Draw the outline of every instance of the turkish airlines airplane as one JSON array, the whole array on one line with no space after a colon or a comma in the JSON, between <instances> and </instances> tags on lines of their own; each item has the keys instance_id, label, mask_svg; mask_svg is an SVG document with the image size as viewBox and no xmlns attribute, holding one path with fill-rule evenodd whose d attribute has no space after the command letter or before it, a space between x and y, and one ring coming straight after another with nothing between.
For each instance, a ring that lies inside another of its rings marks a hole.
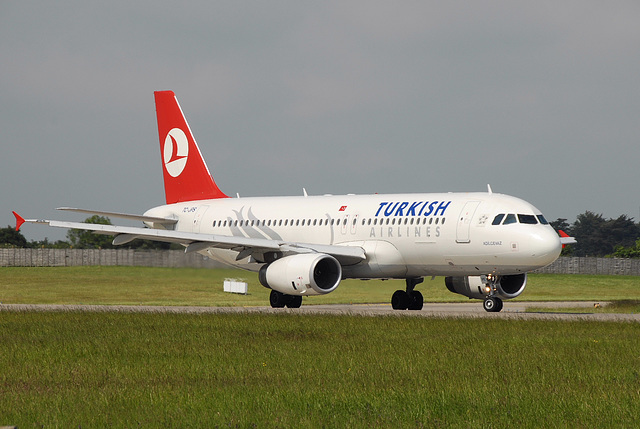
<instances>
[{"instance_id":1,"label":"turkish airlines airplane","mask_svg":"<svg viewBox=\"0 0 640 429\"><path fill-rule=\"evenodd\" d=\"M62 210L142 221L146 227L132 227L46 220L25 220L16 213L17 229L25 222L47 224L53 227L72 228L113 235L115 245L124 244L136 239L145 239L183 244L187 253L195 252L236 267L257 272L262 285L271 289L270 302L272 307L300 307L303 296L327 294L337 289L342 279L406 279L406 288L395 292L391 298L393 309L421 310L424 296L415 289L425 276L445 276L445 285L452 292L483 301L485 311L496 312L502 310L503 300L518 297L525 288L528 272L545 266L556 260L563 244L575 242L571 237L559 237L538 209L521 199L488 191L483 193L458 193L316 196L279 197L230 198L218 188L207 167L173 91L155 92L158 128L163 165L166 204L137 215L70 208Z\"/></svg>"}]
</instances>

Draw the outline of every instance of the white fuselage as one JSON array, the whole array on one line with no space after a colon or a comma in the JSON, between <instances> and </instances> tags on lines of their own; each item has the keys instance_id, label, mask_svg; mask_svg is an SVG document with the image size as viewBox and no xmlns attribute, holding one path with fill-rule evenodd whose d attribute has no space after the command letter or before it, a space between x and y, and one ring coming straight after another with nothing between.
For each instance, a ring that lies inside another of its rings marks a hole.
<instances>
[{"instance_id":1,"label":"white fuselage","mask_svg":"<svg viewBox=\"0 0 640 429\"><path fill-rule=\"evenodd\" d=\"M289 242L357 246L363 248L367 256L365 261L343 267L343 278L403 278L440 275L455 276L492 274L504 275L517 274L534 270L552 263L562 250L559 236L546 222L537 208L519 198L493 193L440 193L436 194L408 194L233 198L196 201L161 206L147 211L146 216L171 217L179 219L174 229L178 231L278 240ZM238 251L209 248L201 251L205 255L239 268L257 271L262 264L247 258L237 259ZM499 213L504 215L496 225L494 221Z\"/></svg>"}]
</instances>

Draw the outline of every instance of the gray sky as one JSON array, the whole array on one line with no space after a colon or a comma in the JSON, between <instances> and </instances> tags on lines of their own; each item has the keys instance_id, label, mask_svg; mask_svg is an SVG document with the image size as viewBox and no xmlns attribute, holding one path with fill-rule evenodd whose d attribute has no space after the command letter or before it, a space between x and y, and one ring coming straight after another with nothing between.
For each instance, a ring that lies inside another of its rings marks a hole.
<instances>
[{"instance_id":1,"label":"gray sky","mask_svg":"<svg viewBox=\"0 0 640 429\"><path fill-rule=\"evenodd\" d=\"M561 217L573 220L587 209L608 217L639 216L640 99L640 1L437 2L427 1L217 2L171 2L157 0L133 2L0 2L0 178L2 182L0 225L14 224L12 209L27 217L81 220L85 217L52 210L62 205L138 213L164 202L153 90L174 89L216 182L229 196L301 195L304 186L310 194L483 191L489 182L494 191L518 196L536 205L551 220ZM28 239L62 239L66 232L29 225L22 230Z\"/></svg>"}]
</instances>

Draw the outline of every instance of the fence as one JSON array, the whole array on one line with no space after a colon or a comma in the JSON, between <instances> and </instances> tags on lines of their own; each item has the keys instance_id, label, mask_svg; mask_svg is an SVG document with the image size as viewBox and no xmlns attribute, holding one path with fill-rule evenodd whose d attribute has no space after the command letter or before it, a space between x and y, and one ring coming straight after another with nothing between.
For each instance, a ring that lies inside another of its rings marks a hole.
<instances>
[{"instance_id":1,"label":"fence","mask_svg":"<svg viewBox=\"0 0 640 429\"><path fill-rule=\"evenodd\" d=\"M544 268L534 271L538 273L571 274L608 275L631 275L636 276L640 275L640 259L595 258L587 257L560 257L552 264Z\"/></svg>"},{"instance_id":2,"label":"fence","mask_svg":"<svg viewBox=\"0 0 640 429\"><path fill-rule=\"evenodd\" d=\"M216 268L224 267L224 265L195 253L186 254L179 250L152 250L147 251L124 249L0 249L0 267L21 266L82 266L86 265L163 267ZM535 272L541 273L570 274L634 275L640 277L640 259L628 259L573 257L561 257L552 264Z\"/></svg>"},{"instance_id":3,"label":"fence","mask_svg":"<svg viewBox=\"0 0 640 429\"><path fill-rule=\"evenodd\" d=\"M150 250L146 251L125 249L48 249L0 249L0 267L20 266L37 267L72 266L88 266L92 265L111 266L128 266L167 267L176 268L180 267L199 268L219 268L224 265L196 253L185 254L182 250Z\"/></svg>"}]
</instances>

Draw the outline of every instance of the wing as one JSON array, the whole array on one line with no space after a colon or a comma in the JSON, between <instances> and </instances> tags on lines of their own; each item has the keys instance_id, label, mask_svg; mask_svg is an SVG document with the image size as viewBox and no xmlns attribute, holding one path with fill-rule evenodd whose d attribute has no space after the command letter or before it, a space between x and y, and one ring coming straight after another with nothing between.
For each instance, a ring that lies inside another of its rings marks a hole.
<instances>
[{"instance_id":1,"label":"wing","mask_svg":"<svg viewBox=\"0 0 640 429\"><path fill-rule=\"evenodd\" d=\"M113 245L122 245L137 239L144 239L163 242L178 243L186 246L185 253L195 252L211 248L227 249L238 252L237 261L253 255L262 255L267 252L279 252L285 255L305 253L321 253L333 256L343 265L353 265L366 259L365 251L361 247L291 242L276 240L196 233L148 228L132 227L49 220L24 219L14 212L17 220L18 227L25 223L45 224L54 227L85 230L100 234L114 235Z\"/></svg>"},{"instance_id":2,"label":"wing","mask_svg":"<svg viewBox=\"0 0 640 429\"><path fill-rule=\"evenodd\" d=\"M179 221L177 219L167 218L163 218L139 215L104 211L100 211L77 208L65 207L61 207L56 209L56 210L77 212L80 213L95 215L110 217L116 217L130 220L146 222L152 222L156 224L171 225L175 224Z\"/></svg>"}]
</instances>

